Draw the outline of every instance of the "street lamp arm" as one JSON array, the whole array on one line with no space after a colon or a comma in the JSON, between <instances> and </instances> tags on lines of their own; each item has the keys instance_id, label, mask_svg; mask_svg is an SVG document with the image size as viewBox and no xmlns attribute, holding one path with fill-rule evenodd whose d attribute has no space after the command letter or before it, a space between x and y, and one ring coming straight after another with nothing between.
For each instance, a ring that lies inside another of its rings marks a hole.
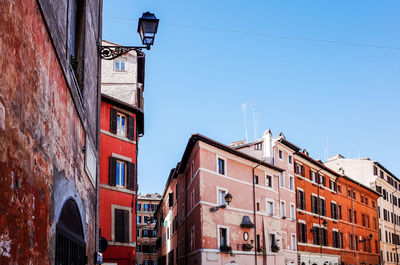
<instances>
[{"instance_id":1,"label":"street lamp arm","mask_svg":"<svg viewBox=\"0 0 400 265\"><path fill-rule=\"evenodd\" d=\"M150 46L101 46L99 45L98 50L99 48L99 54L102 60L103 59L108 60L112 60L121 56L133 50L134 50L140 54L142 54L141 50L144 49L150 50Z\"/></svg>"}]
</instances>

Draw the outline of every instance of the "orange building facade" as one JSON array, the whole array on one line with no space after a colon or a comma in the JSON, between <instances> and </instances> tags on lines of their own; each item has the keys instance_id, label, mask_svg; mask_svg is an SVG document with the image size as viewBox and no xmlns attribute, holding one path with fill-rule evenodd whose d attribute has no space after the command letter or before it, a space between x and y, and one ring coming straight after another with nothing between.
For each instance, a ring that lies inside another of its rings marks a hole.
<instances>
[{"instance_id":1,"label":"orange building facade","mask_svg":"<svg viewBox=\"0 0 400 265\"><path fill-rule=\"evenodd\" d=\"M358 264L379 264L379 244L377 206L378 193L346 176L332 170L319 161L312 159L305 150L295 153L294 163L297 204L297 219L298 227L297 231L298 245L298 260L300 265L317 264L339 264L343 265Z\"/></svg>"}]
</instances>

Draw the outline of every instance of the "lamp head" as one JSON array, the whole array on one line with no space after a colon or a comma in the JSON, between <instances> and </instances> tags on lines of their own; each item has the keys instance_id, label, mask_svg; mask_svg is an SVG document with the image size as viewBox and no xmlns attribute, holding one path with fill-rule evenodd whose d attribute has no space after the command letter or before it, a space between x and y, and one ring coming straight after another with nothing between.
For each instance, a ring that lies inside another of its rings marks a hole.
<instances>
[{"instance_id":1,"label":"lamp head","mask_svg":"<svg viewBox=\"0 0 400 265\"><path fill-rule=\"evenodd\" d=\"M154 39L158 29L159 19L157 19L153 13L148 12L144 13L143 13L142 17L139 19L138 24L138 30L137 30L140 36L143 45L146 45L148 50L154 43Z\"/></svg>"},{"instance_id":2,"label":"lamp head","mask_svg":"<svg viewBox=\"0 0 400 265\"><path fill-rule=\"evenodd\" d=\"M228 206L231 202L232 200L232 195L229 193L227 193L224 198Z\"/></svg>"}]
</instances>

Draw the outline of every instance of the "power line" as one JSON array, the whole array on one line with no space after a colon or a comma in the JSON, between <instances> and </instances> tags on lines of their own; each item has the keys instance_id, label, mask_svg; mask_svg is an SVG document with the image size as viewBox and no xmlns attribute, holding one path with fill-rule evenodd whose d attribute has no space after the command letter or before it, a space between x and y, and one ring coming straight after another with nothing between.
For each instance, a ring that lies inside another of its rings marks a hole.
<instances>
[{"instance_id":1,"label":"power line","mask_svg":"<svg viewBox=\"0 0 400 265\"><path fill-rule=\"evenodd\" d=\"M314 42L330 44L361 47L381 49L400 50L400 47L389 46L360 43L329 40L308 38L302 37L288 36L271 34L250 32L230 29L216 28L210 27L196 26L176 24L167 23L163 22L164 23L159 23L166 26L174 27L200 30L211 31L223 32L243 34L248 35L262 37L273 38L278 39L293 40ZM108 16L102 16L105 18L120 20L136 21L136 19L118 17Z\"/></svg>"}]
</instances>

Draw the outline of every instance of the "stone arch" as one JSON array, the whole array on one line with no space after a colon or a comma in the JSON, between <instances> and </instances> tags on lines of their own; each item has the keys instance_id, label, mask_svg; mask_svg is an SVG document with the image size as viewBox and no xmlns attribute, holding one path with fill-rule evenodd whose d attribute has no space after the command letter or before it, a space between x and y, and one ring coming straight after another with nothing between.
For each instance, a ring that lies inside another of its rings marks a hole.
<instances>
[{"instance_id":1,"label":"stone arch","mask_svg":"<svg viewBox=\"0 0 400 265\"><path fill-rule=\"evenodd\" d=\"M86 264L86 246L83 227L82 220L78 207L75 201L71 197L64 203L56 225L56 243L55 264L58 265L71 264L82 265Z\"/></svg>"}]
</instances>

